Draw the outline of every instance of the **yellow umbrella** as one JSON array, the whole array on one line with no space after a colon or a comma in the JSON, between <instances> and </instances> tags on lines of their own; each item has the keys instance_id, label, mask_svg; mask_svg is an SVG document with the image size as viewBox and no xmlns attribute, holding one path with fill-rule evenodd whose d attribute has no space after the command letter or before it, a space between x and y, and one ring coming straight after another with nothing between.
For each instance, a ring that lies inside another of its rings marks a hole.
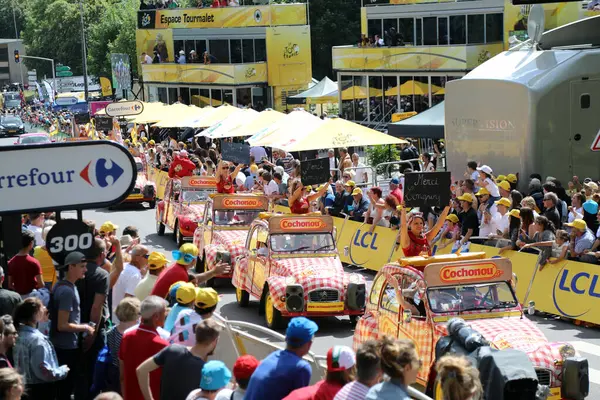
<instances>
[{"instance_id":1,"label":"yellow umbrella","mask_svg":"<svg viewBox=\"0 0 600 400\"><path fill-rule=\"evenodd\" d=\"M193 118L182 122L187 126L195 128L206 128L218 123L228 117L232 114L237 113L241 111L241 109L236 107L231 106L226 103L214 109L213 108L212 112L202 116L201 118Z\"/></svg>"},{"instance_id":2,"label":"yellow umbrella","mask_svg":"<svg viewBox=\"0 0 600 400\"><path fill-rule=\"evenodd\" d=\"M267 109L259 113L256 117L249 121L247 121L230 131L229 132L228 136L221 136L224 137L236 137L251 136L263 131L287 115L271 109Z\"/></svg>"},{"instance_id":3,"label":"yellow umbrella","mask_svg":"<svg viewBox=\"0 0 600 400\"><path fill-rule=\"evenodd\" d=\"M135 123L140 124L151 123L159 121L165 114L166 105L162 103L158 102L152 102L150 103L144 103L144 109L142 113L135 116L127 117L126 118Z\"/></svg>"},{"instance_id":4,"label":"yellow umbrella","mask_svg":"<svg viewBox=\"0 0 600 400\"><path fill-rule=\"evenodd\" d=\"M407 143L406 141L341 118L329 118L303 136L294 139L280 145L283 150L290 151L302 151L331 148L337 148L355 146L369 146L391 144L398 144Z\"/></svg>"},{"instance_id":5,"label":"yellow umbrella","mask_svg":"<svg viewBox=\"0 0 600 400\"><path fill-rule=\"evenodd\" d=\"M445 95L445 89L443 88L439 90L434 93L434 95ZM433 92L433 89L432 90Z\"/></svg>"},{"instance_id":6,"label":"yellow umbrella","mask_svg":"<svg viewBox=\"0 0 600 400\"><path fill-rule=\"evenodd\" d=\"M182 121L197 117L206 113L208 110L194 106L189 106L182 104L174 104L166 107L165 106L160 119L157 123L153 125L162 128L174 128L179 127Z\"/></svg>"},{"instance_id":7,"label":"yellow umbrella","mask_svg":"<svg viewBox=\"0 0 600 400\"><path fill-rule=\"evenodd\" d=\"M428 83L421 82L412 80L409 80L400 86L400 95L404 96L417 95L428 95L429 93ZM442 88L435 85L431 85L431 92L434 93Z\"/></svg>"},{"instance_id":8,"label":"yellow umbrella","mask_svg":"<svg viewBox=\"0 0 600 400\"><path fill-rule=\"evenodd\" d=\"M247 140L252 146L266 146L278 148L282 144L289 142L291 139L298 138L306 134L324 122L319 118L314 116L310 113L303 110L298 110L290 113L273 124L254 135Z\"/></svg>"},{"instance_id":9,"label":"yellow umbrella","mask_svg":"<svg viewBox=\"0 0 600 400\"><path fill-rule=\"evenodd\" d=\"M367 91L366 87L360 86L352 86L342 91L342 100L365 99L368 97L376 97L382 95L382 90L375 88L369 88L368 95L367 97Z\"/></svg>"},{"instance_id":10,"label":"yellow umbrella","mask_svg":"<svg viewBox=\"0 0 600 400\"><path fill-rule=\"evenodd\" d=\"M211 126L204 131L204 135L214 139L218 138L233 137L229 136L230 132L241 125L247 123L260 114L252 109L242 109L240 112L234 113L220 122Z\"/></svg>"},{"instance_id":11,"label":"yellow umbrella","mask_svg":"<svg viewBox=\"0 0 600 400\"><path fill-rule=\"evenodd\" d=\"M202 107L207 106L211 104L211 100L209 97L198 95L192 95L192 103L198 107ZM222 101L216 100L217 99L212 99L212 105L215 106L219 106L223 104Z\"/></svg>"}]
</instances>

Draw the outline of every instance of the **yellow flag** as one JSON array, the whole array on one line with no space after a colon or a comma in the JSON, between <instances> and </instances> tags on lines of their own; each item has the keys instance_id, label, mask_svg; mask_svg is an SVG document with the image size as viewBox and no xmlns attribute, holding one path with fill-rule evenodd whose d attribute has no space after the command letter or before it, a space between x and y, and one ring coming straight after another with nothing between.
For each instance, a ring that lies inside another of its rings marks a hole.
<instances>
[{"instance_id":1,"label":"yellow flag","mask_svg":"<svg viewBox=\"0 0 600 400\"><path fill-rule=\"evenodd\" d=\"M101 77L99 78L103 96L112 96L112 87L111 83L109 79L105 77Z\"/></svg>"},{"instance_id":2,"label":"yellow flag","mask_svg":"<svg viewBox=\"0 0 600 400\"><path fill-rule=\"evenodd\" d=\"M131 132L131 143L135 146L137 146L138 133L137 130L137 124L134 124L133 128Z\"/></svg>"}]
</instances>

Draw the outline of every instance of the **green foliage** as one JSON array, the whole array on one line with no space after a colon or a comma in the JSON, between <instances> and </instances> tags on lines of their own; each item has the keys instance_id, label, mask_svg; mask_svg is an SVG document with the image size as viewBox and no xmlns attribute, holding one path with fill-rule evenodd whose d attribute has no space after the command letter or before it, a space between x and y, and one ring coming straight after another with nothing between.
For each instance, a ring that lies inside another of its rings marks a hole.
<instances>
[{"instance_id":1,"label":"green foliage","mask_svg":"<svg viewBox=\"0 0 600 400\"><path fill-rule=\"evenodd\" d=\"M27 2L26 0L21 0L17 1L13 0L0 0L0 18L0 38L15 38L15 18L17 25L17 30L19 33L19 38L21 35L20 33L23 29L25 18L25 14L24 9ZM13 6L14 8L14 19L13 18Z\"/></svg>"},{"instance_id":2,"label":"green foliage","mask_svg":"<svg viewBox=\"0 0 600 400\"><path fill-rule=\"evenodd\" d=\"M366 149L366 154L368 162L368 165L375 166L382 163L387 162L396 161L400 160L400 155L398 150L395 146L389 145L377 145L375 146L368 146Z\"/></svg>"}]
</instances>

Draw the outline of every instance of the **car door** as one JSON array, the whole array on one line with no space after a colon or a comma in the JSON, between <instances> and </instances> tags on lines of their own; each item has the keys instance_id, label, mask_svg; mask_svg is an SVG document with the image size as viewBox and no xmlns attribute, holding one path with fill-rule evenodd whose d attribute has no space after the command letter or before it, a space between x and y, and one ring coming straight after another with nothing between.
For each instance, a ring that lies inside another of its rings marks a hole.
<instances>
[{"instance_id":1,"label":"car door","mask_svg":"<svg viewBox=\"0 0 600 400\"><path fill-rule=\"evenodd\" d=\"M179 201L180 190L175 186L177 185L172 185L172 189L170 192L169 201L167 209L166 225L173 229L175 225L175 221L177 217L177 204Z\"/></svg>"},{"instance_id":2,"label":"car door","mask_svg":"<svg viewBox=\"0 0 600 400\"><path fill-rule=\"evenodd\" d=\"M167 216L170 205L170 197L172 189L172 182L173 181L169 180L166 185L163 200L163 206L162 211L160 214L160 222L166 225L167 223Z\"/></svg>"},{"instance_id":3,"label":"car door","mask_svg":"<svg viewBox=\"0 0 600 400\"><path fill-rule=\"evenodd\" d=\"M400 283L400 292L402 296L402 300L400 303L403 314L405 310L410 310L412 315L409 322L400 317L398 331L398 338L402 338L411 340L415 343L418 354L423 363L422 367L418 374L417 378L422 380L421 384L425 384L429 374L431 364L434 359L435 343L433 343L433 325L426 302L424 290L426 286L422 278L409 274L401 274L397 276Z\"/></svg>"},{"instance_id":4,"label":"car door","mask_svg":"<svg viewBox=\"0 0 600 400\"><path fill-rule=\"evenodd\" d=\"M268 243L268 230L262 226L258 226L256 230L257 239L251 238L251 241L257 240L253 244L257 249L257 251L252 253L254 257L252 280L252 284L257 297L260 297L266 280L269 276L269 265L270 265L268 253L261 253L258 249L260 249L259 243Z\"/></svg>"},{"instance_id":5,"label":"car door","mask_svg":"<svg viewBox=\"0 0 600 400\"><path fill-rule=\"evenodd\" d=\"M204 223L200 225L202 231L199 236L200 240L198 247L201 255L206 246L210 243L212 236L212 230L214 227L212 211L212 204L209 200L206 204L204 211L204 217L203 219Z\"/></svg>"},{"instance_id":6,"label":"car door","mask_svg":"<svg viewBox=\"0 0 600 400\"><path fill-rule=\"evenodd\" d=\"M257 256L258 231L258 227L255 226L251 231L247 237L246 243L247 257L247 276L245 281L249 293L256 297L260 296L261 286L257 291L257 285L255 285L255 264ZM257 274L257 279L259 276Z\"/></svg>"},{"instance_id":7,"label":"car door","mask_svg":"<svg viewBox=\"0 0 600 400\"><path fill-rule=\"evenodd\" d=\"M380 337L387 335L394 337L397 337L398 331L398 321L400 317L399 290L399 286L395 277L385 273L385 280L382 285L376 318L377 318L378 333Z\"/></svg>"}]
</instances>

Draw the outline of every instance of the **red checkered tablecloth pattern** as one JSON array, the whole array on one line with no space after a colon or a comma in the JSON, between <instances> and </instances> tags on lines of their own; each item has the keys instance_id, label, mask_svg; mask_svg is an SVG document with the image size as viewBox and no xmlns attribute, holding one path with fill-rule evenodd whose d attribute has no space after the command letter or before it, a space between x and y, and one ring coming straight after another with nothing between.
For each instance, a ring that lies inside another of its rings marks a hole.
<instances>
[{"instance_id":1,"label":"red checkered tablecloth pattern","mask_svg":"<svg viewBox=\"0 0 600 400\"><path fill-rule=\"evenodd\" d=\"M204 214L204 210L205 204L192 204L180 203L175 209L176 214L187 218L191 219L196 222L202 222Z\"/></svg>"},{"instance_id":2,"label":"red checkered tablecloth pattern","mask_svg":"<svg viewBox=\"0 0 600 400\"><path fill-rule=\"evenodd\" d=\"M377 320L371 312L366 312L362 318L358 322L355 328L355 332L353 338L353 347L356 352L360 344L370 339L377 339L379 334Z\"/></svg>"},{"instance_id":3,"label":"red checkered tablecloth pattern","mask_svg":"<svg viewBox=\"0 0 600 400\"><path fill-rule=\"evenodd\" d=\"M232 283L234 287L243 289L250 293L250 285L248 280L249 276L248 271L248 258L245 257L240 259L235 268L233 274L232 279Z\"/></svg>"},{"instance_id":4,"label":"red checkered tablecloth pattern","mask_svg":"<svg viewBox=\"0 0 600 400\"><path fill-rule=\"evenodd\" d=\"M221 250L229 251L232 263L232 267L235 267L235 259L239 256L244 254L245 250L245 244L247 232L246 230L241 231L237 230L231 230L227 231L214 231L212 243L205 248L206 260L206 264L209 270L214 269L216 257L218 251Z\"/></svg>"}]
</instances>

